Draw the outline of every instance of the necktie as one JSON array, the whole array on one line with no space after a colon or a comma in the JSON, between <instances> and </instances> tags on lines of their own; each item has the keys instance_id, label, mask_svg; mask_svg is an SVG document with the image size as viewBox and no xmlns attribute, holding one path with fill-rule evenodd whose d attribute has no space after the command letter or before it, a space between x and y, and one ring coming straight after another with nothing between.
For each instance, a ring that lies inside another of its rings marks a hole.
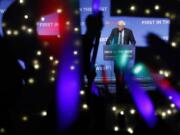
<instances>
[{"instance_id":1,"label":"necktie","mask_svg":"<svg viewBox=\"0 0 180 135\"><path fill-rule=\"evenodd\" d=\"M122 45L122 32L120 30L119 35L119 39L118 42L119 40L118 44L121 45Z\"/></svg>"}]
</instances>

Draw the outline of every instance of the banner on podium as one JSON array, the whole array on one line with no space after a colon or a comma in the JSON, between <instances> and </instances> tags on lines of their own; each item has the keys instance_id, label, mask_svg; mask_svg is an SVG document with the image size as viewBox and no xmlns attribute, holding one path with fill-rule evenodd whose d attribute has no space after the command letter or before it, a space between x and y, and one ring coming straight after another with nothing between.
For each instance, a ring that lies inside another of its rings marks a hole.
<instances>
[{"instance_id":1,"label":"banner on podium","mask_svg":"<svg viewBox=\"0 0 180 135\"><path fill-rule=\"evenodd\" d=\"M124 54L126 54L129 60L135 60L135 46L133 45L105 45L103 48L103 52L104 60L109 61L113 61L117 58L115 57L122 56Z\"/></svg>"}]
</instances>

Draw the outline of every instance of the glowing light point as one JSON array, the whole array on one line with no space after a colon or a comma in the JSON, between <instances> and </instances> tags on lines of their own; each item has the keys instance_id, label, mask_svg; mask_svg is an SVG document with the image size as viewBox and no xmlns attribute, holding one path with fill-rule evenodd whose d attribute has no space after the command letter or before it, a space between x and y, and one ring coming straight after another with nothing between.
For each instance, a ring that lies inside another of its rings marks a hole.
<instances>
[{"instance_id":1,"label":"glowing light point","mask_svg":"<svg viewBox=\"0 0 180 135\"><path fill-rule=\"evenodd\" d=\"M75 32L78 32L79 30L78 26L77 28L76 26L74 29Z\"/></svg>"},{"instance_id":2,"label":"glowing light point","mask_svg":"<svg viewBox=\"0 0 180 135\"><path fill-rule=\"evenodd\" d=\"M43 117L47 116L47 111L42 111L40 115Z\"/></svg>"},{"instance_id":3,"label":"glowing light point","mask_svg":"<svg viewBox=\"0 0 180 135\"><path fill-rule=\"evenodd\" d=\"M41 21L45 21L45 17L41 17Z\"/></svg>"},{"instance_id":4,"label":"glowing light point","mask_svg":"<svg viewBox=\"0 0 180 135\"><path fill-rule=\"evenodd\" d=\"M172 113L172 111L168 109L167 112L168 115L171 115Z\"/></svg>"},{"instance_id":5,"label":"glowing light point","mask_svg":"<svg viewBox=\"0 0 180 135\"><path fill-rule=\"evenodd\" d=\"M175 104L171 104L170 106L171 108L175 108Z\"/></svg>"},{"instance_id":6,"label":"glowing light point","mask_svg":"<svg viewBox=\"0 0 180 135\"><path fill-rule=\"evenodd\" d=\"M124 115L124 111L120 111L120 114L123 115Z\"/></svg>"},{"instance_id":7,"label":"glowing light point","mask_svg":"<svg viewBox=\"0 0 180 135\"><path fill-rule=\"evenodd\" d=\"M133 11L137 10L136 9L136 7L137 6L134 5L130 6L130 10Z\"/></svg>"},{"instance_id":8,"label":"glowing light point","mask_svg":"<svg viewBox=\"0 0 180 135\"><path fill-rule=\"evenodd\" d=\"M16 29L13 33L15 37L16 36L20 34L19 33Z\"/></svg>"},{"instance_id":9,"label":"glowing light point","mask_svg":"<svg viewBox=\"0 0 180 135\"><path fill-rule=\"evenodd\" d=\"M33 31L33 29L32 28L28 28L27 31L30 35Z\"/></svg>"},{"instance_id":10,"label":"glowing light point","mask_svg":"<svg viewBox=\"0 0 180 135\"><path fill-rule=\"evenodd\" d=\"M28 81L29 84L33 84L35 82L33 78L29 78Z\"/></svg>"},{"instance_id":11,"label":"glowing light point","mask_svg":"<svg viewBox=\"0 0 180 135\"><path fill-rule=\"evenodd\" d=\"M11 30L7 30L6 33L7 35L11 35L12 33L12 31Z\"/></svg>"},{"instance_id":12,"label":"glowing light point","mask_svg":"<svg viewBox=\"0 0 180 135\"><path fill-rule=\"evenodd\" d=\"M74 55L78 55L78 51L74 51L73 53Z\"/></svg>"},{"instance_id":13,"label":"glowing light point","mask_svg":"<svg viewBox=\"0 0 180 135\"><path fill-rule=\"evenodd\" d=\"M82 107L85 111L86 110L88 109L88 105L87 104L83 104Z\"/></svg>"},{"instance_id":14,"label":"glowing light point","mask_svg":"<svg viewBox=\"0 0 180 135\"><path fill-rule=\"evenodd\" d=\"M24 24L21 28L24 32L27 28Z\"/></svg>"},{"instance_id":15,"label":"glowing light point","mask_svg":"<svg viewBox=\"0 0 180 135\"><path fill-rule=\"evenodd\" d=\"M21 118L23 122L27 122L29 120L28 116L22 116L22 118Z\"/></svg>"},{"instance_id":16,"label":"glowing light point","mask_svg":"<svg viewBox=\"0 0 180 135\"><path fill-rule=\"evenodd\" d=\"M50 61L54 60L54 58L55 57L51 56L49 58Z\"/></svg>"},{"instance_id":17,"label":"glowing light point","mask_svg":"<svg viewBox=\"0 0 180 135\"><path fill-rule=\"evenodd\" d=\"M85 91L81 90L80 93L80 95L85 95Z\"/></svg>"},{"instance_id":18,"label":"glowing light point","mask_svg":"<svg viewBox=\"0 0 180 135\"><path fill-rule=\"evenodd\" d=\"M171 45L173 47L177 47L177 43L176 42L172 42Z\"/></svg>"},{"instance_id":19,"label":"glowing light point","mask_svg":"<svg viewBox=\"0 0 180 135\"><path fill-rule=\"evenodd\" d=\"M27 19L30 17L28 15L24 15L24 18Z\"/></svg>"},{"instance_id":20,"label":"glowing light point","mask_svg":"<svg viewBox=\"0 0 180 135\"><path fill-rule=\"evenodd\" d=\"M4 134L6 132L5 129L6 128L0 128L0 133Z\"/></svg>"},{"instance_id":21,"label":"glowing light point","mask_svg":"<svg viewBox=\"0 0 180 135\"><path fill-rule=\"evenodd\" d=\"M60 9L57 9L57 13L59 14L62 13L62 9L58 8Z\"/></svg>"},{"instance_id":22,"label":"glowing light point","mask_svg":"<svg viewBox=\"0 0 180 135\"><path fill-rule=\"evenodd\" d=\"M160 10L160 6L159 5L155 5L154 8L156 11Z\"/></svg>"},{"instance_id":23,"label":"glowing light point","mask_svg":"<svg viewBox=\"0 0 180 135\"><path fill-rule=\"evenodd\" d=\"M22 4L24 3L24 0L19 0L19 3Z\"/></svg>"},{"instance_id":24,"label":"glowing light point","mask_svg":"<svg viewBox=\"0 0 180 135\"><path fill-rule=\"evenodd\" d=\"M130 112L130 114L133 114L131 115L135 114L136 111L133 109L131 109Z\"/></svg>"},{"instance_id":25,"label":"glowing light point","mask_svg":"<svg viewBox=\"0 0 180 135\"><path fill-rule=\"evenodd\" d=\"M134 133L133 129L129 127L128 129L127 127L127 133L128 131L131 135L132 134Z\"/></svg>"},{"instance_id":26,"label":"glowing light point","mask_svg":"<svg viewBox=\"0 0 180 135\"><path fill-rule=\"evenodd\" d=\"M116 13L119 14L123 13L122 12L122 10L121 9L117 9Z\"/></svg>"},{"instance_id":27,"label":"glowing light point","mask_svg":"<svg viewBox=\"0 0 180 135\"><path fill-rule=\"evenodd\" d=\"M39 52L38 50L36 54L39 56L43 55L42 54L42 53L39 49Z\"/></svg>"},{"instance_id":28,"label":"glowing light point","mask_svg":"<svg viewBox=\"0 0 180 135\"><path fill-rule=\"evenodd\" d=\"M113 106L112 109L112 111L116 111L117 110L116 106Z\"/></svg>"},{"instance_id":29,"label":"glowing light point","mask_svg":"<svg viewBox=\"0 0 180 135\"><path fill-rule=\"evenodd\" d=\"M161 115L164 119L166 117L166 113L164 112L162 112Z\"/></svg>"},{"instance_id":30,"label":"glowing light point","mask_svg":"<svg viewBox=\"0 0 180 135\"><path fill-rule=\"evenodd\" d=\"M70 70L74 70L75 68L75 66L70 66Z\"/></svg>"},{"instance_id":31,"label":"glowing light point","mask_svg":"<svg viewBox=\"0 0 180 135\"><path fill-rule=\"evenodd\" d=\"M149 9L145 9L145 14L150 14L151 12L151 10Z\"/></svg>"},{"instance_id":32,"label":"glowing light point","mask_svg":"<svg viewBox=\"0 0 180 135\"><path fill-rule=\"evenodd\" d=\"M118 132L119 131L119 127L117 126L115 126L114 129L115 132Z\"/></svg>"}]
</instances>

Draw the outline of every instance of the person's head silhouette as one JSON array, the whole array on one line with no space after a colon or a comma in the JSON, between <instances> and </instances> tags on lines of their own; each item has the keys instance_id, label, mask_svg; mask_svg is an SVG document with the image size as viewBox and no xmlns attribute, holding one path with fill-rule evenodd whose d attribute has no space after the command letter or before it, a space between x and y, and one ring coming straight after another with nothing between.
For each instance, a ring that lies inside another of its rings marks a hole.
<instances>
[{"instance_id":1,"label":"person's head silhouette","mask_svg":"<svg viewBox=\"0 0 180 135\"><path fill-rule=\"evenodd\" d=\"M22 59L25 59L29 57L28 55L31 55L34 50L38 47L36 38L37 40L36 24L34 11L27 6L19 3L19 1L16 1L8 8L3 17L3 22L5 25L5 27L3 27L3 31L4 39L7 39L7 44L10 45L18 57Z\"/></svg>"}]
</instances>

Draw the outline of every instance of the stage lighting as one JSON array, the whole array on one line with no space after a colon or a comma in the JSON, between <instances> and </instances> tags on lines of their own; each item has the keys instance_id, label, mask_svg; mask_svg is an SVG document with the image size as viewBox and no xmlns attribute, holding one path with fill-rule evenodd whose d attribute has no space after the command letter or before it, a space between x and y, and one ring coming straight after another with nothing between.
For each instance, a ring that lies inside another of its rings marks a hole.
<instances>
[{"instance_id":1,"label":"stage lighting","mask_svg":"<svg viewBox=\"0 0 180 135\"><path fill-rule=\"evenodd\" d=\"M38 50L36 54L39 56L43 55L42 54L42 53L39 49L39 52Z\"/></svg>"},{"instance_id":2,"label":"stage lighting","mask_svg":"<svg viewBox=\"0 0 180 135\"><path fill-rule=\"evenodd\" d=\"M80 93L80 95L85 95L85 91L81 90Z\"/></svg>"},{"instance_id":3,"label":"stage lighting","mask_svg":"<svg viewBox=\"0 0 180 135\"><path fill-rule=\"evenodd\" d=\"M27 117L29 116L22 116L22 118L21 118L23 122L27 122L29 118Z\"/></svg>"},{"instance_id":4,"label":"stage lighting","mask_svg":"<svg viewBox=\"0 0 180 135\"><path fill-rule=\"evenodd\" d=\"M30 35L33 31L32 28L28 28L27 31Z\"/></svg>"},{"instance_id":5,"label":"stage lighting","mask_svg":"<svg viewBox=\"0 0 180 135\"><path fill-rule=\"evenodd\" d=\"M33 84L35 82L33 78L29 78L28 81L29 84Z\"/></svg>"},{"instance_id":6,"label":"stage lighting","mask_svg":"<svg viewBox=\"0 0 180 135\"><path fill-rule=\"evenodd\" d=\"M70 21L67 21L66 24L68 27L70 25Z\"/></svg>"},{"instance_id":7,"label":"stage lighting","mask_svg":"<svg viewBox=\"0 0 180 135\"><path fill-rule=\"evenodd\" d=\"M41 21L45 21L45 17L41 17Z\"/></svg>"},{"instance_id":8,"label":"stage lighting","mask_svg":"<svg viewBox=\"0 0 180 135\"><path fill-rule=\"evenodd\" d=\"M127 132L129 132L131 134L135 133L134 132L132 128L130 127L127 128Z\"/></svg>"},{"instance_id":9,"label":"stage lighting","mask_svg":"<svg viewBox=\"0 0 180 135\"><path fill-rule=\"evenodd\" d=\"M27 19L30 17L28 15L24 15L24 18Z\"/></svg>"},{"instance_id":10,"label":"stage lighting","mask_svg":"<svg viewBox=\"0 0 180 135\"><path fill-rule=\"evenodd\" d=\"M73 53L74 55L78 55L78 51L74 51Z\"/></svg>"},{"instance_id":11,"label":"stage lighting","mask_svg":"<svg viewBox=\"0 0 180 135\"><path fill-rule=\"evenodd\" d=\"M75 66L70 66L70 70L74 70L75 68Z\"/></svg>"},{"instance_id":12,"label":"stage lighting","mask_svg":"<svg viewBox=\"0 0 180 135\"><path fill-rule=\"evenodd\" d=\"M151 10L149 9L145 9L145 14L150 14L151 12Z\"/></svg>"},{"instance_id":13,"label":"stage lighting","mask_svg":"<svg viewBox=\"0 0 180 135\"><path fill-rule=\"evenodd\" d=\"M62 13L62 9L57 9L57 13L59 14Z\"/></svg>"},{"instance_id":14,"label":"stage lighting","mask_svg":"<svg viewBox=\"0 0 180 135\"><path fill-rule=\"evenodd\" d=\"M51 73L54 74L57 72L54 70L52 70Z\"/></svg>"},{"instance_id":15,"label":"stage lighting","mask_svg":"<svg viewBox=\"0 0 180 135\"><path fill-rule=\"evenodd\" d=\"M113 106L112 109L112 111L116 111L117 110L116 106Z\"/></svg>"},{"instance_id":16,"label":"stage lighting","mask_svg":"<svg viewBox=\"0 0 180 135\"><path fill-rule=\"evenodd\" d=\"M164 74L165 77L169 77L171 73L169 71L165 71Z\"/></svg>"},{"instance_id":17,"label":"stage lighting","mask_svg":"<svg viewBox=\"0 0 180 135\"><path fill-rule=\"evenodd\" d=\"M12 31L11 30L7 30L6 33L7 35L11 35L12 33Z\"/></svg>"},{"instance_id":18,"label":"stage lighting","mask_svg":"<svg viewBox=\"0 0 180 135\"><path fill-rule=\"evenodd\" d=\"M49 58L50 61L54 60L54 58L55 57L51 56Z\"/></svg>"},{"instance_id":19,"label":"stage lighting","mask_svg":"<svg viewBox=\"0 0 180 135\"><path fill-rule=\"evenodd\" d=\"M170 17L170 13L168 12L166 12L165 15L165 17Z\"/></svg>"},{"instance_id":20,"label":"stage lighting","mask_svg":"<svg viewBox=\"0 0 180 135\"><path fill-rule=\"evenodd\" d=\"M19 35L19 32L16 30L14 30L13 35L15 36Z\"/></svg>"},{"instance_id":21,"label":"stage lighting","mask_svg":"<svg viewBox=\"0 0 180 135\"><path fill-rule=\"evenodd\" d=\"M74 30L75 32L79 32L79 28L75 27Z\"/></svg>"},{"instance_id":22,"label":"stage lighting","mask_svg":"<svg viewBox=\"0 0 180 135\"><path fill-rule=\"evenodd\" d=\"M43 117L47 116L47 111L43 111L39 114Z\"/></svg>"},{"instance_id":23,"label":"stage lighting","mask_svg":"<svg viewBox=\"0 0 180 135\"><path fill-rule=\"evenodd\" d=\"M137 10L136 9L136 7L137 6L134 5L130 6L130 10L133 11Z\"/></svg>"},{"instance_id":24,"label":"stage lighting","mask_svg":"<svg viewBox=\"0 0 180 135\"><path fill-rule=\"evenodd\" d=\"M122 12L122 10L121 9L117 9L116 13L119 14L123 13Z\"/></svg>"},{"instance_id":25,"label":"stage lighting","mask_svg":"<svg viewBox=\"0 0 180 135\"><path fill-rule=\"evenodd\" d=\"M175 104L172 103L170 106L171 108L175 108Z\"/></svg>"},{"instance_id":26,"label":"stage lighting","mask_svg":"<svg viewBox=\"0 0 180 135\"><path fill-rule=\"evenodd\" d=\"M169 100L172 100L174 98L171 96L169 96Z\"/></svg>"},{"instance_id":27,"label":"stage lighting","mask_svg":"<svg viewBox=\"0 0 180 135\"><path fill-rule=\"evenodd\" d=\"M5 132L5 128L0 128L0 133L4 134Z\"/></svg>"},{"instance_id":28,"label":"stage lighting","mask_svg":"<svg viewBox=\"0 0 180 135\"><path fill-rule=\"evenodd\" d=\"M50 77L50 81L53 82L55 81L55 77Z\"/></svg>"},{"instance_id":29,"label":"stage lighting","mask_svg":"<svg viewBox=\"0 0 180 135\"><path fill-rule=\"evenodd\" d=\"M55 65L55 66L59 64L59 61L57 60L55 60L53 64Z\"/></svg>"},{"instance_id":30,"label":"stage lighting","mask_svg":"<svg viewBox=\"0 0 180 135\"><path fill-rule=\"evenodd\" d=\"M24 32L27 28L24 24L21 28Z\"/></svg>"},{"instance_id":31,"label":"stage lighting","mask_svg":"<svg viewBox=\"0 0 180 135\"><path fill-rule=\"evenodd\" d=\"M85 111L86 110L88 109L88 105L87 104L83 104L82 107Z\"/></svg>"},{"instance_id":32,"label":"stage lighting","mask_svg":"<svg viewBox=\"0 0 180 135\"><path fill-rule=\"evenodd\" d=\"M131 115L135 114L136 111L133 109L131 109L130 112L130 114L133 114Z\"/></svg>"},{"instance_id":33,"label":"stage lighting","mask_svg":"<svg viewBox=\"0 0 180 135\"><path fill-rule=\"evenodd\" d=\"M155 5L154 8L156 11L160 10L160 6L159 5Z\"/></svg>"},{"instance_id":34,"label":"stage lighting","mask_svg":"<svg viewBox=\"0 0 180 135\"><path fill-rule=\"evenodd\" d=\"M19 0L19 3L22 4L24 3L24 0Z\"/></svg>"},{"instance_id":35,"label":"stage lighting","mask_svg":"<svg viewBox=\"0 0 180 135\"><path fill-rule=\"evenodd\" d=\"M40 65L38 64L34 64L35 71L36 69L37 71L40 67Z\"/></svg>"},{"instance_id":36,"label":"stage lighting","mask_svg":"<svg viewBox=\"0 0 180 135\"><path fill-rule=\"evenodd\" d=\"M166 117L166 113L164 112L162 112L161 115L164 119Z\"/></svg>"},{"instance_id":37,"label":"stage lighting","mask_svg":"<svg viewBox=\"0 0 180 135\"><path fill-rule=\"evenodd\" d=\"M161 75L165 74L164 73L164 70L160 70L159 73Z\"/></svg>"},{"instance_id":38,"label":"stage lighting","mask_svg":"<svg viewBox=\"0 0 180 135\"><path fill-rule=\"evenodd\" d=\"M114 126L114 131L117 132L119 131L119 127L118 126Z\"/></svg>"},{"instance_id":39,"label":"stage lighting","mask_svg":"<svg viewBox=\"0 0 180 135\"><path fill-rule=\"evenodd\" d=\"M168 115L171 115L172 113L172 111L168 109L167 112Z\"/></svg>"},{"instance_id":40,"label":"stage lighting","mask_svg":"<svg viewBox=\"0 0 180 135\"><path fill-rule=\"evenodd\" d=\"M124 115L124 111L120 111L120 114L123 115Z\"/></svg>"},{"instance_id":41,"label":"stage lighting","mask_svg":"<svg viewBox=\"0 0 180 135\"><path fill-rule=\"evenodd\" d=\"M177 47L177 46L176 42L172 42L171 45L173 47Z\"/></svg>"},{"instance_id":42,"label":"stage lighting","mask_svg":"<svg viewBox=\"0 0 180 135\"><path fill-rule=\"evenodd\" d=\"M135 74L139 74L143 69L143 65L141 64L137 64L134 68L133 73Z\"/></svg>"}]
</instances>

